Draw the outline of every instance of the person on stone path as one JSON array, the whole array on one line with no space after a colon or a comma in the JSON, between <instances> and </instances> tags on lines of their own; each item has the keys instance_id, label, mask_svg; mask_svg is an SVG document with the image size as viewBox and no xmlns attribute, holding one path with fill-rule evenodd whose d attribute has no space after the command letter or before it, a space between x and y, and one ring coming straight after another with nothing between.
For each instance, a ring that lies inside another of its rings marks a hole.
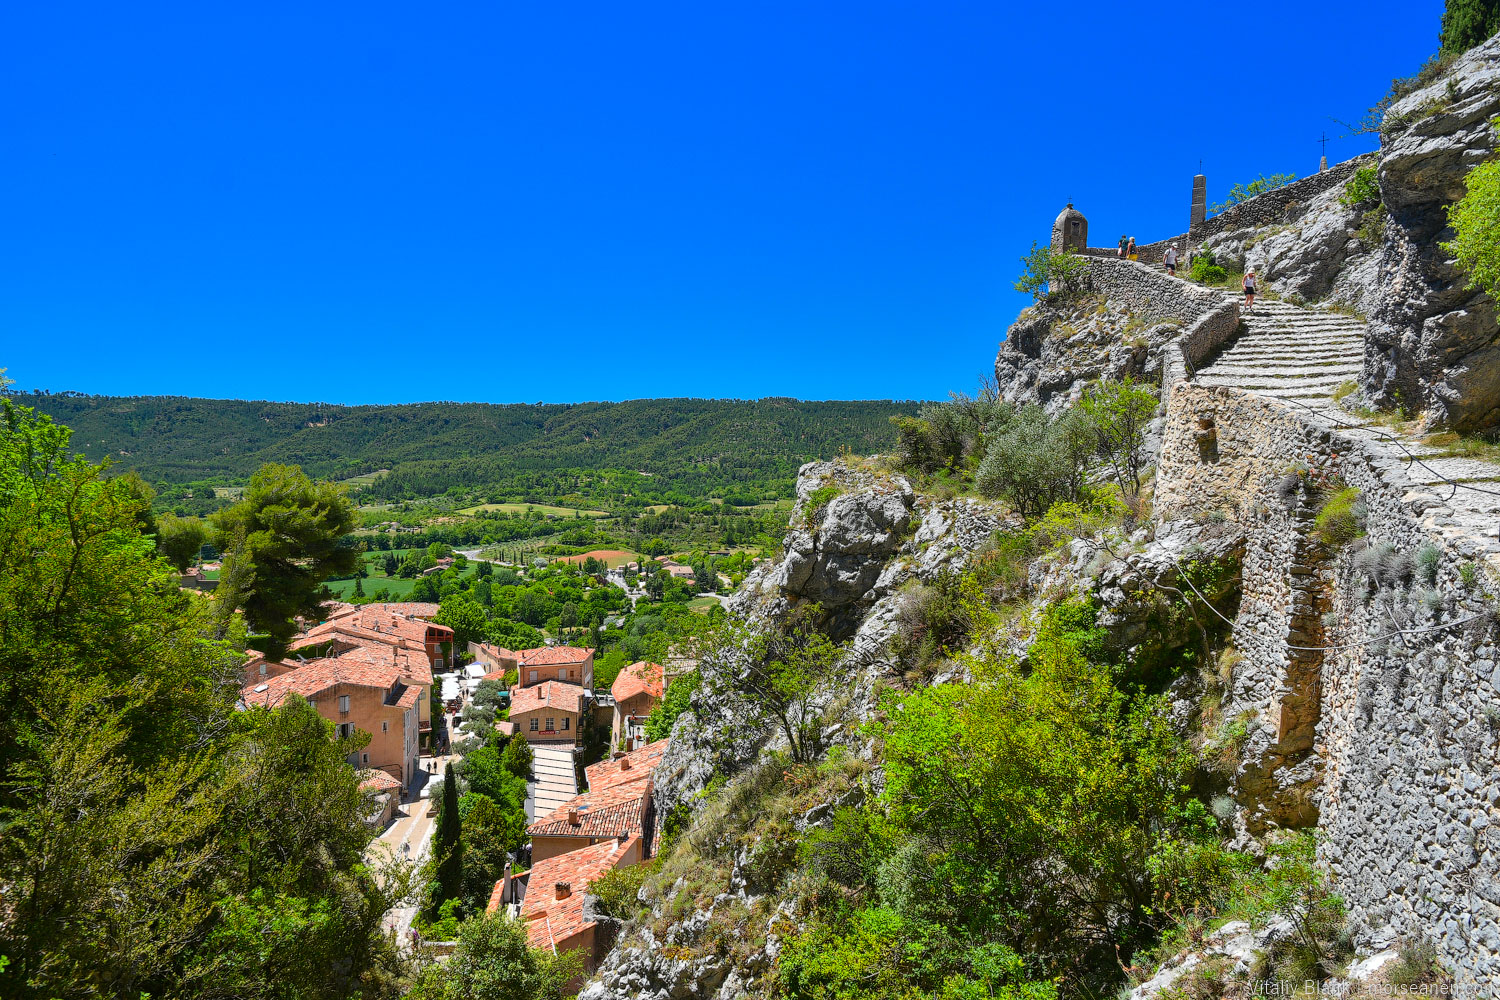
<instances>
[{"instance_id":1,"label":"person on stone path","mask_svg":"<svg viewBox=\"0 0 1500 1000\"><path fill-rule=\"evenodd\" d=\"M1254 267L1250 267L1246 272L1242 280L1242 286L1245 296L1244 309L1249 312L1252 308L1257 291Z\"/></svg>"},{"instance_id":2,"label":"person on stone path","mask_svg":"<svg viewBox=\"0 0 1500 1000\"><path fill-rule=\"evenodd\" d=\"M1164 256L1164 263L1168 274L1175 277L1175 269L1177 261L1177 249L1175 245L1170 245L1167 250Z\"/></svg>"},{"instance_id":3,"label":"person on stone path","mask_svg":"<svg viewBox=\"0 0 1500 1000\"><path fill-rule=\"evenodd\" d=\"M1118 246L1118 255L1120 259L1124 259L1126 256L1126 248L1130 237L1123 235L1120 238Z\"/></svg>"},{"instance_id":4,"label":"person on stone path","mask_svg":"<svg viewBox=\"0 0 1500 1000\"><path fill-rule=\"evenodd\" d=\"M1126 256L1133 259L1136 254L1136 243L1134 237L1130 237L1126 249Z\"/></svg>"}]
</instances>

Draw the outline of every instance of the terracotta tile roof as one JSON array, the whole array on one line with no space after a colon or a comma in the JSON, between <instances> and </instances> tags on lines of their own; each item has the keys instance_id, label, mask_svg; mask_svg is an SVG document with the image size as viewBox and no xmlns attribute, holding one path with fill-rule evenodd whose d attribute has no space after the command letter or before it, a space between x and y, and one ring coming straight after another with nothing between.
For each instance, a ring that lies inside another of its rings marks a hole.
<instances>
[{"instance_id":1,"label":"terracotta tile roof","mask_svg":"<svg viewBox=\"0 0 1500 1000\"><path fill-rule=\"evenodd\" d=\"M399 680L399 671L390 664L369 663L345 657L309 661L291 671L242 688L242 697L247 704L273 707L293 693L309 699L340 684L376 688L388 692Z\"/></svg>"},{"instance_id":2,"label":"terracotta tile roof","mask_svg":"<svg viewBox=\"0 0 1500 1000\"><path fill-rule=\"evenodd\" d=\"M361 779L359 786L362 790L367 788L382 791L397 790L402 788L401 782L396 778L385 771L372 769L365 769L357 773Z\"/></svg>"},{"instance_id":3,"label":"terracotta tile roof","mask_svg":"<svg viewBox=\"0 0 1500 1000\"><path fill-rule=\"evenodd\" d=\"M375 664L387 663L394 666L403 682L410 685L428 687L433 683L432 671L424 650L362 642L358 638L354 638L350 647L336 653L332 658Z\"/></svg>"},{"instance_id":4,"label":"terracotta tile roof","mask_svg":"<svg viewBox=\"0 0 1500 1000\"><path fill-rule=\"evenodd\" d=\"M342 613L307 629L293 641L293 648L314 644L324 639L337 635L366 635L377 640L392 643L398 638L425 648L430 632L434 641L451 641L453 630L392 609L401 608L405 605L372 605L355 608L347 613Z\"/></svg>"},{"instance_id":5,"label":"terracotta tile roof","mask_svg":"<svg viewBox=\"0 0 1500 1000\"><path fill-rule=\"evenodd\" d=\"M664 691L663 682L664 671L661 665L644 661L638 661L622 669L615 679L611 687L611 692L617 704L642 693L646 693L656 700L661 700Z\"/></svg>"},{"instance_id":6,"label":"terracotta tile roof","mask_svg":"<svg viewBox=\"0 0 1500 1000\"><path fill-rule=\"evenodd\" d=\"M585 773L589 791L596 792L620 784L642 780L652 776L652 772L659 763L670 743L670 739L663 739L644 746L613 759L607 759L588 766Z\"/></svg>"},{"instance_id":7,"label":"terracotta tile roof","mask_svg":"<svg viewBox=\"0 0 1500 1000\"><path fill-rule=\"evenodd\" d=\"M405 616L409 615L417 618L430 619L440 611L440 604L429 602L400 602L398 603L376 603L359 606L368 609L372 609L378 612L394 613Z\"/></svg>"},{"instance_id":8,"label":"terracotta tile roof","mask_svg":"<svg viewBox=\"0 0 1500 1000\"><path fill-rule=\"evenodd\" d=\"M584 662L594 654L592 650L567 646L555 646L518 651L521 666L547 665L560 665Z\"/></svg>"},{"instance_id":9,"label":"terracotta tile roof","mask_svg":"<svg viewBox=\"0 0 1500 1000\"><path fill-rule=\"evenodd\" d=\"M653 784L648 780L616 783L597 791L593 790L574 797L561 805L554 812L530 825L526 830L530 836L597 838L626 836L642 832L646 808ZM577 825L569 821L575 811L578 819Z\"/></svg>"},{"instance_id":10,"label":"terracotta tile roof","mask_svg":"<svg viewBox=\"0 0 1500 1000\"><path fill-rule=\"evenodd\" d=\"M583 906L588 886L615 867L618 862L636 847L637 835L620 840L612 840L552 857L537 864L529 873L526 894L520 909L520 918L525 921L530 946L555 952L567 946L568 941L595 923L584 919ZM566 897L558 899L558 884L567 884Z\"/></svg>"},{"instance_id":11,"label":"terracotta tile roof","mask_svg":"<svg viewBox=\"0 0 1500 1000\"><path fill-rule=\"evenodd\" d=\"M550 680L528 687L513 689L510 711L512 717L521 713L547 708L579 714L583 709L584 691L580 686L559 681Z\"/></svg>"}]
</instances>

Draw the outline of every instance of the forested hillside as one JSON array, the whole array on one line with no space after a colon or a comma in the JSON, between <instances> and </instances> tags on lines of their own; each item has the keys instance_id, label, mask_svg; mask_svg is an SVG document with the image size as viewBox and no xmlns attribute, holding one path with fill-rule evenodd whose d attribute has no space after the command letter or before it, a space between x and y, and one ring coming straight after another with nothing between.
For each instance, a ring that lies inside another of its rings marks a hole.
<instances>
[{"instance_id":1,"label":"forested hillside","mask_svg":"<svg viewBox=\"0 0 1500 1000\"><path fill-rule=\"evenodd\" d=\"M181 482L246 478L264 462L295 463L319 477L349 477L384 469L392 470L370 486L375 495L391 498L422 496L473 485L532 486L540 473L562 470L628 470L650 474L659 490L676 488L701 496L712 490L790 477L801 462L847 449L862 454L889 448L894 439L889 416L915 411L913 402L662 399L616 403L536 404L427 403L361 406L163 397L124 397L31 393L13 398L74 428L73 444L93 461L108 457L154 481Z\"/></svg>"}]
</instances>

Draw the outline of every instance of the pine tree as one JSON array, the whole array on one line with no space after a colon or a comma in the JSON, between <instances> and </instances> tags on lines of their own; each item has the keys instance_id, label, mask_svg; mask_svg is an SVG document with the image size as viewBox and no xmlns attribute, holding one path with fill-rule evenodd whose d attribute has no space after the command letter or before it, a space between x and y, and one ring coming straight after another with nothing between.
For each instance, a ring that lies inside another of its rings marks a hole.
<instances>
[{"instance_id":1,"label":"pine tree","mask_svg":"<svg viewBox=\"0 0 1500 1000\"><path fill-rule=\"evenodd\" d=\"M1442 53L1446 55L1457 55L1487 40L1500 30L1500 0L1448 0L1443 17L1440 37Z\"/></svg>"},{"instance_id":2,"label":"pine tree","mask_svg":"<svg viewBox=\"0 0 1500 1000\"><path fill-rule=\"evenodd\" d=\"M365 593L362 584L362 580L356 576L353 592L354 597L364 597Z\"/></svg>"}]
</instances>

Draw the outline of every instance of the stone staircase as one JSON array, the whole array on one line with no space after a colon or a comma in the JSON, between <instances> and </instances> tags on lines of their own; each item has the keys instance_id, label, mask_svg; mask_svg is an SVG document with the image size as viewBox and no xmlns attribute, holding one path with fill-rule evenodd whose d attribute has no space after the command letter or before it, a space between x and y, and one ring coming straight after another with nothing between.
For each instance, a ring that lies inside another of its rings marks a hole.
<instances>
[{"instance_id":1,"label":"stone staircase","mask_svg":"<svg viewBox=\"0 0 1500 1000\"><path fill-rule=\"evenodd\" d=\"M1335 410L1333 395L1342 383L1357 381L1363 361L1364 324L1351 317L1336 313L1299 307L1284 302L1259 299L1251 311L1242 315L1244 331L1193 377L1195 383L1240 389L1293 404L1295 408L1310 408L1348 420L1348 415Z\"/></svg>"},{"instance_id":2,"label":"stone staircase","mask_svg":"<svg viewBox=\"0 0 1500 1000\"><path fill-rule=\"evenodd\" d=\"M1446 534L1462 534L1491 557L1500 557L1500 464L1450 454L1443 448L1425 444L1421 432L1347 412L1332 398L1341 384L1358 381L1363 359L1364 323L1342 314L1295 306L1285 302L1258 299L1252 311L1242 315L1243 331L1190 379L1197 384L1227 387L1271 398L1331 429L1376 446L1382 456L1376 462L1402 471L1411 487L1406 500L1414 503L1439 502L1445 507L1432 526Z\"/></svg>"}]
</instances>

